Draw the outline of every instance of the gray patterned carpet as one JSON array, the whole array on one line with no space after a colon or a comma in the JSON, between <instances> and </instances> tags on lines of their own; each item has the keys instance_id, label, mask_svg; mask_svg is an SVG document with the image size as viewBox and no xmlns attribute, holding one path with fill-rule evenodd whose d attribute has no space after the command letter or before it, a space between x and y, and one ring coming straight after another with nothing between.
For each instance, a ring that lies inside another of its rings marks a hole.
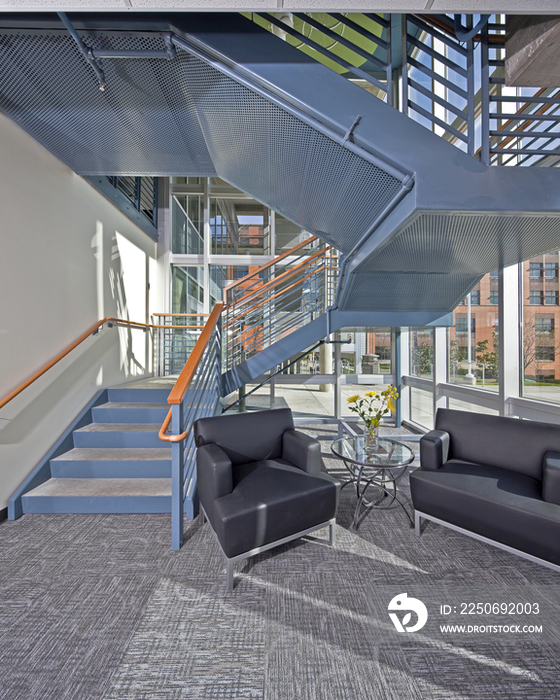
<instances>
[{"instance_id":1,"label":"gray patterned carpet","mask_svg":"<svg viewBox=\"0 0 560 700\"><path fill-rule=\"evenodd\" d=\"M29 516L0 524L0 698L10 700L169 700L173 699L360 700L364 698L428 700L547 699L560 697L560 574L429 523L418 540L399 507L369 512L356 532L350 530L356 494L348 487L342 491L337 546L333 549L318 537L303 539L243 563L234 593L225 593L225 565L209 527L197 521L187 523L185 544L179 553L170 549L170 517L162 515ZM415 633L398 633L388 615L388 602L403 592L424 602L429 612L427 625ZM538 603L540 612L523 615L442 615L441 605L459 609L468 601L487 603ZM543 625L542 633L491 633L443 632L439 625L449 623L482 626ZM323 447L328 469L339 469L341 464L328 457L328 440Z\"/></svg>"}]
</instances>

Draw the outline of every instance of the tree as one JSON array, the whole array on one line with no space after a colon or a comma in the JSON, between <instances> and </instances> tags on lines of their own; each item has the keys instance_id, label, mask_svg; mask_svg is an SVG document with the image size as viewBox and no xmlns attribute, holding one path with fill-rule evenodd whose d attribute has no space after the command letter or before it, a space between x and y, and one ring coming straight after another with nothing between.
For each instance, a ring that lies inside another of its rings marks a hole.
<instances>
[{"instance_id":1,"label":"tree","mask_svg":"<svg viewBox=\"0 0 560 700\"><path fill-rule=\"evenodd\" d=\"M492 351L489 347L489 340L487 339L476 342L476 361L484 365L485 369L485 373L497 379L499 370L498 357L499 359L498 351L499 341L498 336L496 331L492 331Z\"/></svg>"},{"instance_id":2,"label":"tree","mask_svg":"<svg viewBox=\"0 0 560 700\"><path fill-rule=\"evenodd\" d=\"M542 323L538 326L535 314L526 309L524 314L523 333L523 365L525 375L530 366L535 363L535 368L534 375L538 374L538 364L541 359L540 354L542 348L554 348L554 355L560 348L560 340L557 339L553 321L548 328Z\"/></svg>"},{"instance_id":3,"label":"tree","mask_svg":"<svg viewBox=\"0 0 560 700\"><path fill-rule=\"evenodd\" d=\"M413 371L419 372L420 375L425 374L430 374L433 361L432 357L433 351L432 347L426 343L421 343L421 345L414 348L413 357Z\"/></svg>"}]
</instances>

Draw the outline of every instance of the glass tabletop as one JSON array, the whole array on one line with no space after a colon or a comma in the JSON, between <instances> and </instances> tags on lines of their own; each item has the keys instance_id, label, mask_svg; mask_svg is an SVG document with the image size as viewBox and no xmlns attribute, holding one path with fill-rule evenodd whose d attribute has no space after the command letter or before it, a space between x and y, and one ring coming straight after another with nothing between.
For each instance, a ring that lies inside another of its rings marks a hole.
<instances>
[{"instance_id":1,"label":"glass tabletop","mask_svg":"<svg viewBox=\"0 0 560 700\"><path fill-rule=\"evenodd\" d=\"M402 443L386 438L379 438L377 452L366 451L366 440L364 435L339 438L332 443L331 448L333 453L344 460L354 463L379 469L404 466L413 461L414 455L411 449Z\"/></svg>"}]
</instances>

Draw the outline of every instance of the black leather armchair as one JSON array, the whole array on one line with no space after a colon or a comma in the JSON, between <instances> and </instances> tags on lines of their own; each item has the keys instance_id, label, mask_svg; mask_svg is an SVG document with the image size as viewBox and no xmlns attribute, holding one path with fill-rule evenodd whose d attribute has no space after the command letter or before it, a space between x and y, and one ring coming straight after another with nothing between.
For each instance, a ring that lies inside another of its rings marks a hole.
<instances>
[{"instance_id":1,"label":"black leather armchair","mask_svg":"<svg viewBox=\"0 0 560 700\"><path fill-rule=\"evenodd\" d=\"M335 522L340 486L338 481L321 470L322 464L320 442L295 430L290 408L267 411L219 416L199 419L194 424L197 458L198 495L202 514L209 522L227 559L227 590L233 590L233 567L236 562L329 525L329 541L332 546L335 540Z\"/></svg>"}]
</instances>

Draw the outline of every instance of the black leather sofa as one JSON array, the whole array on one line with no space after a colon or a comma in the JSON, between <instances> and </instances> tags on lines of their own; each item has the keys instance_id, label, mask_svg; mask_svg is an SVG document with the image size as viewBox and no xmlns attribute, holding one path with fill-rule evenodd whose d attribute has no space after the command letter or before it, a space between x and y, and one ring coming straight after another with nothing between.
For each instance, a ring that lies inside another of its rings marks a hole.
<instances>
[{"instance_id":1,"label":"black leather sofa","mask_svg":"<svg viewBox=\"0 0 560 700\"><path fill-rule=\"evenodd\" d=\"M416 522L416 534L420 535L423 517L560 571L560 426L530 421L439 408L436 416L435 429L420 439L420 468L410 474L410 484Z\"/></svg>"},{"instance_id":2,"label":"black leather sofa","mask_svg":"<svg viewBox=\"0 0 560 700\"><path fill-rule=\"evenodd\" d=\"M321 446L318 441L295 429L290 408L228 415L198 419L193 426L197 448L197 480L199 500L203 515L207 518L227 559L227 588L233 590L233 566L235 562L328 526L331 546L335 540L335 520L340 489L340 483L322 470Z\"/></svg>"}]
</instances>

